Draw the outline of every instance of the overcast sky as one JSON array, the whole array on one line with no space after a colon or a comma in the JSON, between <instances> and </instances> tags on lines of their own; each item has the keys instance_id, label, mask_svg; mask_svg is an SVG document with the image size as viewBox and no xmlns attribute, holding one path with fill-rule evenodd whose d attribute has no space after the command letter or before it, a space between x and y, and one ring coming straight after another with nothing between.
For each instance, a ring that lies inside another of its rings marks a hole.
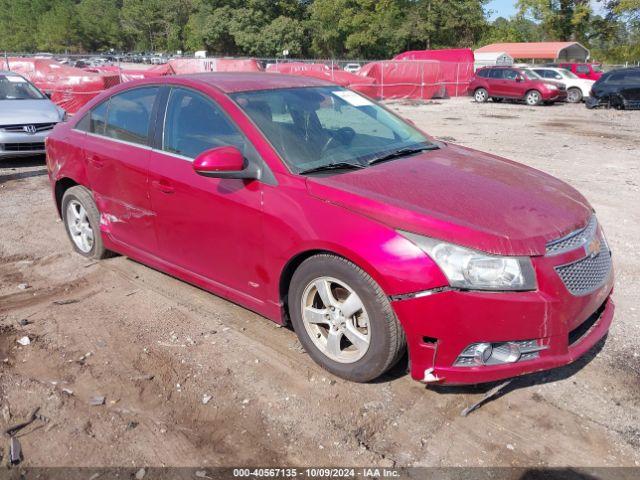
<instances>
[{"instance_id":1,"label":"overcast sky","mask_svg":"<svg viewBox=\"0 0 640 480\"><path fill-rule=\"evenodd\" d=\"M493 10L491 17L493 19L499 17L499 16L506 17L512 16L516 11L515 5L517 1L513 0L493 0L489 2L487 9ZM602 9L601 3L594 0L590 1L596 13L601 13Z\"/></svg>"}]
</instances>

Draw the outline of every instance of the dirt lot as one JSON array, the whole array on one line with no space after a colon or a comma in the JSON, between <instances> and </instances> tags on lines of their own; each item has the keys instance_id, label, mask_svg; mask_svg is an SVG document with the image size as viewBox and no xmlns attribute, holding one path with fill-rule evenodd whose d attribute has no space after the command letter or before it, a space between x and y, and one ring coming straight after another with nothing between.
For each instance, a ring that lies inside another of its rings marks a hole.
<instances>
[{"instance_id":1,"label":"dirt lot","mask_svg":"<svg viewBox=\"0 0 640 480\"><path fill-rule=\"evenodd\" d=\"M242 308L123 257L93 264L73 253L54 211L42 159L0 163L0 429L20 421L39 405L42 418L20 433L26 466L92 466L369 465L492 466L640 466L640 458L640 196L640 113L586 110L582 105L530 108L520 105L474 104L467 98L420 105L393 103L394 108L437 137L509 157L558 176L581 190L596 208L613 247L617 277L615 322L607 341L575 365L518 380L508 392L464 419L460 410L482 396L484 388L428 389L408 378L403 364L377 383L363 385L347 383L324 372L302 352L294 333ZM105 395L105 406L89 406L91 396ZM16 341L27 334L33 343L21 347Z\"/></svg>"}]
</instances>

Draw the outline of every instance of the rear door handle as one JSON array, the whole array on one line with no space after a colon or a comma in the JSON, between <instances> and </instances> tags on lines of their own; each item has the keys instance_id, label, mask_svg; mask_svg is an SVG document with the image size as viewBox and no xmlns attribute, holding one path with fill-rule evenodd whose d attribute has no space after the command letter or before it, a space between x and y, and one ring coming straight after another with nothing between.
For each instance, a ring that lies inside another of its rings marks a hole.
<instances>
[{"instance_id":1,"label":"rear door handle","mask_svg":"<svg viewBox=\"0 0 640 480\"><path fill-rule=\"evenodd\" d=\"M164 180L153 180L152 182L152 186L158 190L166 194L171 194L175 192L175 190L174 186L169 183L168 181Z\"/></svg>"}]
</instances>

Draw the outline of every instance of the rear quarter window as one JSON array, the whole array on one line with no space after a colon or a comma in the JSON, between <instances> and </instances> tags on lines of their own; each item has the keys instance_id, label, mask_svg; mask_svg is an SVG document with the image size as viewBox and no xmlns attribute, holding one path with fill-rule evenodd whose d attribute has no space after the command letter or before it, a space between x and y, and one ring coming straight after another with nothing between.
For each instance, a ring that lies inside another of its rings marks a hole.
<instances>
[{"instance_id":1,"label":"rear quarter window","mask_svg":"<svg viewBox=\"0 0 640 480\"><path fill-rule=\"evenodd\" d=\"M158 87L144 87L126 91L111 97L107 114L107 119L105 127L105 136L115 139L137 144L147 145L151 114L158 90Z\"/></svg>"}]
</instances>

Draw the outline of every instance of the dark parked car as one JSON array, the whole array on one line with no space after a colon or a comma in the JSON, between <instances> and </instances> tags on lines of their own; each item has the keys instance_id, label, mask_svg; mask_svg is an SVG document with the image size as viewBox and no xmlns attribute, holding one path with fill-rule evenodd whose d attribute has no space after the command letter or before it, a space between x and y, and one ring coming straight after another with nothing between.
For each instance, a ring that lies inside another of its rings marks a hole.
<instances>
[{"instance_id":1,"label":"dark parked car","mask_svg":"<svg viewBox=\"0 0 640 480\"><path fill-rule=\"evenodd\" d=\"M566 84L544 79L531 70L511 67L485 67L477 70L469 85L469 92L477 102L485 102L490 98L495 101L502 101L503 99L522 100L529 105L551 104L557 101L565 101L567 97Z\"/></svg>"},{"instance_id":2,"label":"dark parked car","mask_svg":"<svg viewBox=\"0 0 640 480\"><path fill-rule=\"evenodd\" d=\"M621 109L640 109L640 68L627 68L610 71L606 73L593 85L590 97L585 104L589 108L595 108L601 106L606 106Z\"/></svg>"}]
</instances>

